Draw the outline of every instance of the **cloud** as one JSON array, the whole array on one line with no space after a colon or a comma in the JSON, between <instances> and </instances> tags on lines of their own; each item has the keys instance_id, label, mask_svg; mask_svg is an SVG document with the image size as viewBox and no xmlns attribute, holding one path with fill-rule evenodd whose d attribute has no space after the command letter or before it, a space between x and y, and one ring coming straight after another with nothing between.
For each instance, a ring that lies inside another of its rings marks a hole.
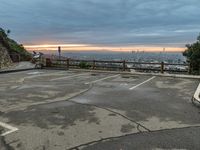
<instances>
[{"instance_id":1,"label":"cloud","mask_svg":"<svg viewBox=\"0 0 200 150\"><path fill-rule=\"evenodd\" d=\"M200 30L200 22L199 18L200 14L198 10L200 6L200 0L127 0L55 0L20 0L16 1L10 0L1 0L0 21L2 27L11 29L13 37L26 44L42 44L46 42L53 44L60 43L106 45L156 45L168 45L170 44L178 46L185 46L181 44L194 41Z\"/></svg>"}]
</instances>

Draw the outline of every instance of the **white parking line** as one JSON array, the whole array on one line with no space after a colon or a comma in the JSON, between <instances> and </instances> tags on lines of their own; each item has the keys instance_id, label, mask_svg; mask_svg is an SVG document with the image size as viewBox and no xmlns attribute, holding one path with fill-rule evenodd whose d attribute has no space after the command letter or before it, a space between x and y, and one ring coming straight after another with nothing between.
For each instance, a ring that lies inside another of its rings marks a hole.
<instances>
[{"instance_id":1,"label":"white parking line","mask_svg":"<svg viewBox=\"0 0 200 150\"><path fill-rule=\"evenodd\" d=\"M154 76L145 81L130 88L128 89L132 90L150 81L154 79L156 77Z\"/></svg>"},{"instance_id":2,"label":"white parking line","mask_svg":"<svg viewBox=\"0 0 200 150\"><path fill-rule=\"evenodd\" d=\"M117 75L105 77L105 78L100 79L93 81L85 83L86 84L96 83L104 80L116 77L120 75L121 74L117 74Z\"/></svg>"},{"instance_id":3,"label":"white parking line","mask_svg":"<svg viewBox=\"0 0 200 150\"><path fill-rule=\"evenodd\" d=\"M0 123L0 127L1 125L4 129L5 128L9 130L7 131L6 132L1 134L0 136L5 136L12 133L18 131L16 130L20 130L18 128L14 127L11 126L5 123L1 122Z\"/></svg>"},{"instance_id":4,"label":"white parking line","mask_svg":"<svg viewBox=\"0 0 200 150\"><path fill-rule=\"evenodd\" d=\"M25 80L30 79L36 78L39 77L43 77L47 76L58 75L59 73L63 73L63 71L59 71L61 72L46 73L41 73L33 75L27 76L24 77L19 79L20 80L15 81L18 83L23 83Z\"/></svg>"},{"instance_id":5,"label":"white parking line","mask_svg":"<svg viewBox=\"0 0 200 150\"><path fill-rule=\"evenodd\" d=\"M80 74L76 75L78 74L75 75L62 77L53 79L49 80L51 81L56 81L70 78L75 77L82 76L83 75L87 75L89 73L83 73L85 74Z\"/></svg>"}]
</instances>

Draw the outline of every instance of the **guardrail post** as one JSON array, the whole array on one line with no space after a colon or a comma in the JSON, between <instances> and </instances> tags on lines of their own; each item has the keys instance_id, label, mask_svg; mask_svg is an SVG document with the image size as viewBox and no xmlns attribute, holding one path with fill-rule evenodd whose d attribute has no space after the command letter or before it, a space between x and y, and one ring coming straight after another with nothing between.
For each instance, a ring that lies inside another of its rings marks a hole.
<instances>
[{"instance_id":1,"label":"guardrail post","mask_svg":"<svg viewBox=\"0 0 200 150\"><path fill-rule=\"evenodd\" d=\"M57 60L58 64L57 63L58 67L61 67L61 63L62 65L61 60L60 58Z\"/></svg>"},{"instance_id":2,"label":"guardrail post","mask_svg":"<svg viewBox=\"0 0 200 150\"><path fill-rule=\"evenodd\" d=\"M67 60L67 69L69 69L69 57Z\"/></svg>"},{"instance_id":3,"label":"guardrail post","mask_svg":"<svg viewBox=\"0 0 200 150\"><path fill-rule=\"evenodd\" d=\"M93 69L94 71L95 67L95 60L93 60L92 70Z\"/></svg>"},{"instance_id":4,"label":"guardrail post","mask_svg":"<svg viewBox=\"0 0 200 150\"><path fill-rule=\"evenodd\" d=\"M161 72L163 75L164 71L164 62L161 62Z\"/></svg>"},{"instance_id":5,"label":"guardrail post","mask_svg":"<svg viewBox=\"0 0 200 150\"><path fill-rule=\"evenodd\" d=\"M123 71L127 70L126 69L126 61L124 59L123 64Z\"/></svg>"}]
</instances>

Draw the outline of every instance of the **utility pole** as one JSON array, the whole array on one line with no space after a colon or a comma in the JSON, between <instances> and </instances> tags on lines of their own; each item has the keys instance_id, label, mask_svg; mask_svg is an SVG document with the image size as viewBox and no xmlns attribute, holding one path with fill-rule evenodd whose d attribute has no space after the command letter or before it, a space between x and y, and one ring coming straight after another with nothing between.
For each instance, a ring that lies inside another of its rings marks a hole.
<instances>
[{"instance_id":1,"label":"utility pole","mask_svg":"<svg viewBox=\"0 0 200 150\"><path fill-rule=\"evenodd\" d=\"M59 45L58 50L59 56L59 60L61 60L61 47Z\"/></svg>"}]
</instances>

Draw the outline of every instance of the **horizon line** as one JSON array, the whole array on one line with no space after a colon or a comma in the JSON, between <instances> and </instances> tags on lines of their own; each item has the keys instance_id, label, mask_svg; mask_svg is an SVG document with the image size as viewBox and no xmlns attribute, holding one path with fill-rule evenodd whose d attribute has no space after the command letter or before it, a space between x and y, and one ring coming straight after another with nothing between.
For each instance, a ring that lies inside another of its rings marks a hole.
<instances>
[{"instance_id":1,"label":"horizon line","mask_svg":"<svg viewBox=\"0 0 200 150\"><path fill-rule=\"evenodd\" d=\"M171 50L167 51L163 51L159 50L161 51L150 50L152 51L148 50L145 51L141 50L137 50L139 51L133 50L120 51L114 50L62 50L62 52L71 52L69 53L78 52L96 52L100 53L109 52L115 52L128 53L126 52L133 53L131 52L138 53L143 53L141 52L150 53L158 53L162 52L171 53L181 53L185 51L177 51L179 50L175 51L169 51ZM44 50L39 49L35 50L30 50L30 49L26 51L33 52L31 51L44 52L58 52L58 50L46 50L48 49Z\"/></svg>"},{"instance_id":2,"label":"horizon line","mask_svg":"<svg viewBox=\"0 0 200 150\"><path fill-rule=\"evenodd\" d=\"M82 44L43 44L39 45L24 45L25 49L26 49L29 51L57 51L58 47L61 47L61 50L64 51L109 51L126 52L136 51L145 52L154 52L152 51L159 52L164 52L162 51L169 52L182 52L187 48L179 47L172 47L166 46L168 47L154 46L133 46L97 46Z\"/></svg>"}]
</instances>

